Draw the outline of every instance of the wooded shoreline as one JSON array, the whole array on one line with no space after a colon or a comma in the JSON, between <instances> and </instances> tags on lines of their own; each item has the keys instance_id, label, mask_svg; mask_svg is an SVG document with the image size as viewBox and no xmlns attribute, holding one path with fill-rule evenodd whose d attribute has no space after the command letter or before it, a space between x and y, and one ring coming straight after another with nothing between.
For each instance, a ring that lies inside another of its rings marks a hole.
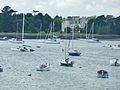
<instances>
[{"instance_id":1,"label":"wooded shoreline","mask_svg":"<svg viewBox=\"0 0 120 90\"><path fill-rule=\"evenodd\" d=\"M94 37L100 39L119 39L120 37L120 35L99 35L95 34ZM40 37L39 35L38 37L38 33L25 33L24 36L25 39L39 39ZM9 38L15 38L16 37L16 33L0 33L0 38L4 37L5 36ZM80 34L76 33L74 39L78 39L81 38L83 39L87 36L84 34ZM65 34L63 33L55 35L62 39L63 39L65 38ZM41 35L41 39L45 39L46 35L47 34L43 34ZM71 35L71 33L70 35L69 33L67 38L69 39Z\"/></svg>"}]
</instances>

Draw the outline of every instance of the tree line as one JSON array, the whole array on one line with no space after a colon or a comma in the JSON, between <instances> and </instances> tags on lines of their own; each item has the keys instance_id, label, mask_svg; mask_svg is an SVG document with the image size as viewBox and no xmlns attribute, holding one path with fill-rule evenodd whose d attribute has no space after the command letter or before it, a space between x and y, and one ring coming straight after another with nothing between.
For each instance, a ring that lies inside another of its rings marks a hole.
<instances>
[{"instance_id":1,"label":"tree line","mask_svg":"<svg viewBox=\"0 0 120 90\"><path fill-rule=\"evenodd\" d=\"M94 33L97 34L101 34L99 35L106 34L110 34L108 35L113 34L120 35L120 16L116 17L115 17L112 15L108 15L104 16L106 15L102 15L97 17L96 16L88 17L88 24L87 22L88 29L88 33L90 31L93 21L94 23Z\"/></svg>"},{"instance_id":2,"label":"tree line","mask_svg":"<svg viewBox=\"0 0 120 90\"><path fill-rule=\"evenodd\" d=\"M55 28L54 28L55 30L53 31L60 31L61 29L62 17L60 16L56 16L53 18L49 15L46 13L44 16L43 14L38 12L38 11L33 10L33 13L29 13L25 14L25 32L28 33L35 33L39 32L40 28L42 30L40 31L48 32L50 28L51 22L55 21L54 22ZM9 33L16 32L17 28L19 32L20 31L22 30L22 25L23 13L15 14L18 12L16 11L15 11L8 6L6 6L1 10L0 17L0 32L4 32Z\"/></svg>"},{"instance_id":3,"label":"tree line","mask_svg":"<svg viewBox=\"0 0 120 90\"><path fill-rule=\"evenodd\" d=\"M48 32L50 29L51 22L55 21L54 31L57 32L61 32L61 27L63 20L63 18L62 17L57 15L53 18L48 14L47 13L44 15L38 11L33 10L33 13L29 13L25 14L25 33L36 33L40 31L40 29L44 32ZM111 15L102 15L100 16L95 16L87 17L87 23L86 25L87 26L81 29L81 33L85 33L86 28L87 28L88 33L90 32L93 21L94 23L94 27L95 25L94 30L95 30L94 33L97 34L115 34L120 35L120 16L116 17L115 17ZM16 32L17 29L20 33L22 29L22 18L23 14L21 13L18 14L16 10L15 12L10 6L6 6L1 10L0 17L0 32L11 33Z\"/></svg>"}]
</instances>

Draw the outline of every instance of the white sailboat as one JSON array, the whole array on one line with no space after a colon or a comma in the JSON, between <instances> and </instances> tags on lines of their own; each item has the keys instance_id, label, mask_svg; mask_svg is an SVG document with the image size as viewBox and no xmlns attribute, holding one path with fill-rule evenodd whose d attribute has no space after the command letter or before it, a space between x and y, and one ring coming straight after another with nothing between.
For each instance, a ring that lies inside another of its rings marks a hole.
<instances>
[{"instance_id":1,"label":"white sailboat","mask_svg":"<svg viewBox=\"0 0 120 90\"><path fill-rule=\"evenodd\" d=\"M17 29L16 38L13 38L9 40L9 42L19 44L23 44L24 43L23 38L24 40L24 27L25 15L23 14L22 27L22 37L21 38L17 38L18 36L18 22L17 25Z\"/></svg>"},{"instance_id":2,"label":"white sailboat","mask_svg":"<svg viewBox=\"0 0 120 90\"><path fill-rule=\"evenodd\" d=\"M55 21L51 22L51 27L50 32L48 36L51 36L49 37L48 38L45 42L45 43L50 44L60 44L60 39L56 36L54 34L54 22Z\"/></svg>"},{"instance_id":3,"label":"white sailboat","mask_svg":"<svg viewBox=\"0 0 120 90\"><path fill-rule=\"evenodd\" d=\"M42 23L40 23L38 35L39 40L38 38L38 42L40 43L44 43L45 42L42 38L41 40L41 35Z\"/></svg>"},{"instance_id":4,"label":"white sailboat","mask_svg":"<svg viewBox=\"0 0 120 90\"><path fill-rule=\"evenodd\" d=\"M66 51L66 46L67 44L65 39L65 59L60 62L61 67L62 66L73 67L74 61L69 60L69 57L68 59L66 55L67 49ZM66 40L67 38L67 29L66 31Z\"/></svg>"},{"instance_id":5,"label":"white sailboat","mask_svg":"<svg viewBox=\"0 0 120 90\"><path fill-rule=\"evenodd\" d=\"M92 24L91 31L90 31L92 34L92 38L90 39L88 39L88 43L100 43L100 40L96 38L94 38L94 21ZM89 38L89 37L88 36L88 38Z\"/></svg>"}]
</instances>

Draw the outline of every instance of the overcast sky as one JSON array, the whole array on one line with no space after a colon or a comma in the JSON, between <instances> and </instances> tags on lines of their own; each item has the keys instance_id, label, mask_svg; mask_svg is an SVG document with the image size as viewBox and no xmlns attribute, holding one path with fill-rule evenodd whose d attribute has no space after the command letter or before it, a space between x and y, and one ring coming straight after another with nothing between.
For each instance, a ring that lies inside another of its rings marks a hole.
<instances>
[{"instance_id":1,"label":"overcast sky","mask_svg":"<svg viewBox=\"0 0 120 90\"><path fill-rule=\"evenodd\" d=\"M42 13L44 14L47 13L51 16L53 17L57 15L65 17L70 16L90 16L97 15L95 16L104 15L102 14L106 15L110 14L108 15L120 16L120 0L0 0L0 10L2 10L4 6L9 6L14 10L18 11L20 13L24 12L25 13L32 13L33 10L37 10Z\"/></svg>"}]
</instances>

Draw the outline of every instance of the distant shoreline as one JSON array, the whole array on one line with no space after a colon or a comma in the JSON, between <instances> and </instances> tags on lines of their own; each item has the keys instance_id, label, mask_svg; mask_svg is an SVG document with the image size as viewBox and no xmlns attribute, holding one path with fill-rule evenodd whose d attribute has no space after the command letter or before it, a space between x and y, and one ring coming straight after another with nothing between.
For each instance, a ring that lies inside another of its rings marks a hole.
<instances>
[{"instance_id":1,"label":"distant shoreline","mask_svg":"<svg viewBox=\"0 0 120 90\"><path fill-rule=\"evenodd\" d=\"M96 35L95 33L94 37L100 39L104 39L102 40L107 39L115 40L114 39L120 40L120 35ZM40 36L38 36L38 33L25 33L24 36L25 39L39 39ZM0 38L4 37L5 36L9 38L15 38L16 37L16 33L0 33ZM84 34L77 34L79 33L76 34L74 39L79 39L80 38L84 39L86 35ZM62 39L66 38L65 37L65 34L64 34L60 33L62 34L57 34L58 37ZM41 37L41 39L45 39L46 35L47 34L42 34ZM68 40L70 36L70 35L69 33L68 36Z\"/></svg>"}]
</instances>

